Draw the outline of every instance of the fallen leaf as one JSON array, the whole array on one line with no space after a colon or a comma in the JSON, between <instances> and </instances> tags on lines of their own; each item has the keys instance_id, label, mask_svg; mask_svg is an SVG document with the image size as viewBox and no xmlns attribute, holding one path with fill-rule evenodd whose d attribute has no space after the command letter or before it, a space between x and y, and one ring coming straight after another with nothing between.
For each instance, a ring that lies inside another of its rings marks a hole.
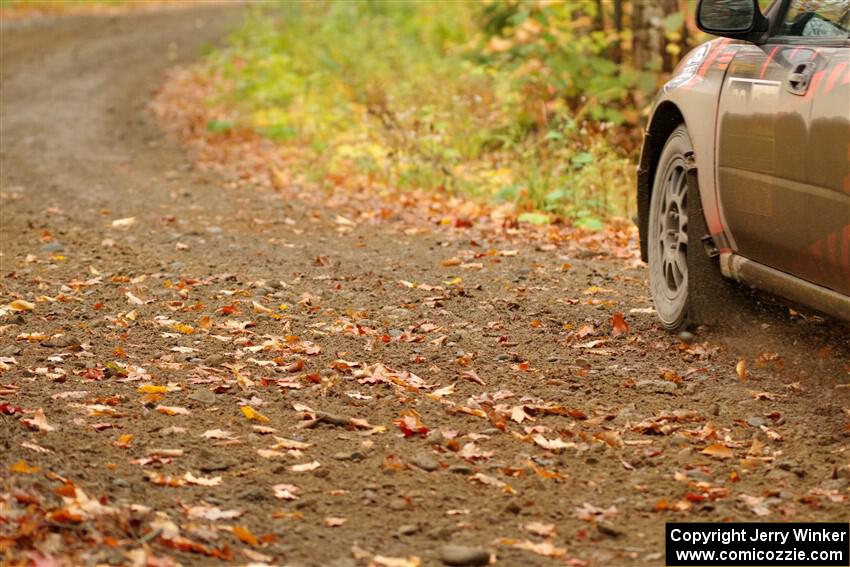
<instances>
[{"instance_id":1,"label":"fallen leaf","mask_svg":"<svg viewBox=\"0 0 850 567\"><path fill-rule=\"evenodd\" d=\"M190 472L186 472L183 476L183 478L187 483L202 486L219 486L222 482L222 477L196 477Z\"/></svg>"},{"instance_id":2,"label":"fallen leaf","mask_svg":"<svg viewBox=\"0 0 850 567\"><path fill-rule=\"evenodd\" d=\"M15 463L9 467L9 470L14 473L21 474L31 474L36 473L41 471L40 467L35 466L31 466L23 460L20 460Z\"/></svg>"},{"instance_id":3,"label":"fallen leaf","mask_svg":"<svg viewBox=\"0 0 850 567\"><path fill-rule=\"evenodd\" d=\"M621 335L629 333L629 326L625 320L622 313L617 312L613 314L612 321L612 337L617 337Z\"/></svg>"},{"instance_id":4,"label":"fallen leaf","mask_svg":"<svg viewBox=\"0 0 850 567\"><path fill-rule=\"evenodd\" d=\"M24 300L14 300L8 305L11 310L18 311L31 311L35 309L35 304Z\"/></svg>"},{"instance_id":5,"label":"fallen leaf","mask_svg":"<svg viewBox=\"0 0 850 567\"><path fill-rule=\"evenodd\" d=\"M268 417L267 417L250 406L242 406L240 409L243 414L248 420L255 421L262 423L269 423L270 421Z\"/></svg>"},{"instance_id":6,"label":"fallen leaf","mask_svg":"<svg viewBox=\"0 0 850 567\"><path fill-rule=\"evenodd\" d=\"M731 458L734 456L734 452L730 448L725 445L719 443L715 443L708 446L701 451L701 453L706 455L723 459Z\"/></svg>"},{"instance_id":7,"label":"fallen leaf","mask_svg":"<svg viewBox=\"0 0 850 567\"><path fill-rule=\"evenodd\" d=\"M244 543L254 546L258 546L260 542L252 532L246 528L241 526L234 526L233 531L234 536Z\"/></svg>"},{"instance_id":8,"label":"fallen leaf","mask_svg":"<svg viewBox=\"0 0 850 567\"><path fill-rule=\"evenodd\" d=\"M536 434L532 436L532 440L539 446L549 450L558 451L567 448L574 447L576 443L568 443L559 438L551 440L548 439L541 434Z\"/></svg>"},{"instance_id":9,"label":"fallen leaf","mask_svg":"<svg viewBox=\"0 0 850 567\"><path fill-rule=\"evenodd\" d=\"M548 541L542 542L533 542L529 540L513 543L512 547L533 552L546 557L563 557L567 551L565 548L560 548Z\"/></svg>"},{"instance_id":10,"label":"fallen leaf","mask_svg":"<svg viewBox=\"0 0 850 567\"><path fill-rule=\"evenodd\" d=\"M747 367L745 359L740 359L736 366L736 372L740 380L745 380L747 375Z\"/></svg>"},{"instance_id":11,"label":"fallen leaf","mask_svg":"<svg viewBox=\"0 0 850 567\"><path fill-rule=\"evenodd\" d=\"M317 469L322 465L317 461L312 461L312 462L295 465L292 465L290 468L291 471L296 472L308 472Z\"/></svg>"},{"instance_id":12,"label":"fallen leaf","mask_svg":"<svg viewBox=\"0 0 850 567\"><path fill-rule=\"evenodd\" d=\"M298 499L297 493L301 491L297 486L289 484L277 484L272 487L275 497L281 499L290 500L294 500Z\"/></svg>"},{"instance_id":13,"label":"fallen leaf","mask_svg":"<svg viewBox=\"0 0 850 567\"><path fill-rule=\"evenodd\" d=\"M189 410L185 408L176 406L170 406L156 405L155 410L166 415L172 416L175 415L186 415L191 414Z\"/></svg>"},{"instance_id":14,"label":"fallen leaf","mask_svg":"<svg viewBox=\"0 0 850 567\"><path fill-rule=\"evenodd\" d=\"M323 520L323 524L328 527L336 527L344 525L347 522L347 518L333 517L327 517Z\"/></svg>"},{"instance_id":15,"label":"fallen leaf","mask_svg":"<svg viewBox=\"0 0 850 567\"><path fill-rule=\"evenodd\" d=\"M229 440L233 440L237 439L233 433L225 430L218 429L214 429L205 431L201 436L208 439Z\"/></svg>"},{"instance_id":16,"label":"fallen leaf","mask_svg":"<svg viewBox=\"0 0 850 567\"><path fill-rule=\"evenodd\" d=\"M237 510L223 510L216 507L194 506L187 509L186 512L188 517L194 519L204 519L214 521L225 519L232 519L240 517L244 512Z\"/></svg>"},{"instance_id":17,"label":"fallen leaf","mask_svg":"<svg viewBox=\"0 0 850 567\"><path fill-rule=\"evenodd\" d=\"M111 226L115 228L126 228L131 226L136 223L136 217L127 217L125 218L117 219L112 221Z\"/></svg>"},{"instance_id":18,"label":"fallen leaf","mask_svg":"<svg viewBox=\"0 0 850 567\"><path fill-rule=\"evenodd\" d=\"M38 408L34 413L34 417L21 419L21 422L32 429L34 429L45 432L55 431L54 427L48 424L45 414L42 408Z\"/></svg>"},{"instance_id":19,"label":"fallen leaf","mask_svg":"<svg viewBox=\"0 0 850 567\"><path fill-rule=\"evenodd\" d=\"M166 386L146 385L142 385L137 388L137 392L141 393L152 394L163 394L168 392L168 388Z\"/></svg>"},{"instance_id":20,"label":"fallen leaf","mask_svg":"<svg viewBox=\"0 0 850 567\"><path fill-rule=\"evenodd\" d=\"M555 524L547 524L539 522L530 522L524 526L527 531L535 535L543 537L548 537L554 535L556 527Z\"/></svg>"}]
</instances>

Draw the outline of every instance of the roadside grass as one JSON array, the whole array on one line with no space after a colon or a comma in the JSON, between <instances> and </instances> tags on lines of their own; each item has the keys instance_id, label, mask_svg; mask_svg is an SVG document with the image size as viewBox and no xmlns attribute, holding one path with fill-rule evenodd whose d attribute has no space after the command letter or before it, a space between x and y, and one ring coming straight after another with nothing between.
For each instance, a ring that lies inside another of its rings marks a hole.
<instances>
[{"instance_id":1,"label":"roadside grass","mask_svg":"<svg viewBox=\"0 0 850 567\"><path fill-rule=\"evenodd\" d=\"M247 128L275 141L281 155L298 156L310 180L329 190L420 189L445 192L491 203L514 203L521 220L543 225L557 216L584 228L600 228L611 216L628 216L632 211L634 143L623 143L636 129L606 121L607 113L621 115L614 106L606 107L605 93L580 93L581 100L600 101L598 109L587 104L577 113L557 97L534 96L541 82L531 80L548 69L531 70L521 61L506 65L485 29L487 4L467 2L330 2L286 2L254 9L226 47L209 54L207 73L222 84L211 106L225 104L235 109L228 119L209 121L208 130L224 133ZM623 98L628 85L618 83L600 88L620 88L614 96ZM570 60L577 73L594 74L581 68L581 61ZM617 70L604 69L615 81ZM529 55L528 65L538 60Z\"/></svg>"}]
</instances>

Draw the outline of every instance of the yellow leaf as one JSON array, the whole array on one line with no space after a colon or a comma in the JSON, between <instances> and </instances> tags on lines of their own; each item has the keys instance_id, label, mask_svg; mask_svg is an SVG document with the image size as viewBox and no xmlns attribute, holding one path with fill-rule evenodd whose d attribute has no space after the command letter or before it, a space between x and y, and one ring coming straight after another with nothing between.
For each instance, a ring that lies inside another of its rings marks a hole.
<instances>
[{"instance_id":1,"label":"yellow leaf","mask_svg":"<svg viewBox=\"0 0 850 567\"><path fill-rule=\"evenodd\" d=\"M115 442L116 446L123 448L128 448L134 439L134 435L130 434L123 434L125 435L120 435L116 443Z\"/></svg>"},{"instance_id":2,"label":"yellow leaf","mask_svg":"<svg viewBox=\"0 0 850 567\"><path fill-rule=\"evenodd\" d=\"M189 325L181 323L176 323L172 325L172 328L182 334L193 334L195 331L193 327Z\"/></svg>"},{"instance_id":3,"label":"yellow leaf","mask_svg":"<svg viewBox=\"0 0 850 567\"><path fill-rule=\"evenodd\" d=\"M734 456L733 451L728 447L722 444L716 443L708 446L700 452L703 454L723 459L730 458Z\"/></svg>"},{"instance_id":4,"label":"yellow leaf","mask_svg":"<svg viewBox=\"0 0 850 567\"><path fill-rule=\"evenodd\" d=\"M740 359L736 366L736 372L740 380L745 380L747 375L746 362L744 359Z\"/></svg>"},{"instance_id":5,"label":"yellow leaf","mask_svg":"<svg viewBox=\"0 0 850 567\"><path fill-rule=\"evenodd\" d=\"M9 470L14 473L23 474L30 474L39 472L41 470L39 467L33 466L28 465L24 460L20 460L9 467Z\"/></svg>"},{"instance_id":6,"label":"yellow leaf","mask_svg":"<svg viewBox=\"0 0 850 567\"><path fill-rule=\"evenodd\" d=\"M35 304L24 300L14 300L8 305L12 310L19 311L30 311L35 309Z\"/></svg>"},{"instance_id":7,"label":"yellow leaf","mask_svg":"<svg viewBox=\"0 0 850 567\"><path fill-rule=\"evenodd\" d=\"M146 385L142 385L137 388L137 392L141 393L152 394L163 394L168 392L168 388L166 386Z\"/></svg>"},{"instance_id":8,"label":"yellow leaf","mask_svg":"<svg viewBox=\"0 0 850 567\"><path fill-rule=\"evenodd\" d=\"M267 423L270 421L269 418L253 409L252 407L248 406L242 406L241 411L246 418L252 421L257 421L263 423Z\"/></svg>"},{"instance_id":9,"label":"yellow leaf","mask_svg":"<svg viewBox=\"0 0 850 567\"><path fill-rule=\"evenodd\" d=\"M233 529L233 533L238 539L244 543L254 546L259 545L259 541L247 528L240 526L235 526Z\"/></svg>"}]
</instances>

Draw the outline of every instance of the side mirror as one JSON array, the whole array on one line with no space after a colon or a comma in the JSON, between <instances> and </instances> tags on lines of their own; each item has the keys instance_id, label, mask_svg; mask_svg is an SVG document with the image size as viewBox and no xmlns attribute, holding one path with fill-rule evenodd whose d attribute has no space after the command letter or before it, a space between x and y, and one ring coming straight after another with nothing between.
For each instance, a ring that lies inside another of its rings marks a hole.
<instances>
[{"instance_id":1,"label":"side mirror","mask_svg":"<svg viewBox=\"0 0 850 567\"><path fill-rule=\"evenodd\" d=\"M761 12L757 0L700 0L697 8L696 17L697 25L701 30L711 34L756 42L768 28L768 20Z\"/></svg>"}]
</instances>

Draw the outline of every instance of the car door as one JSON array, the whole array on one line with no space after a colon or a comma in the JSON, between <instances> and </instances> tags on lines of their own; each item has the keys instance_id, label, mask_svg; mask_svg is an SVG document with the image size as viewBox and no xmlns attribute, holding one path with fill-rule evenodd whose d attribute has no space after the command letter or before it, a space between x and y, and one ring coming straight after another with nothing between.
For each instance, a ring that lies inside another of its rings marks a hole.
<instances>
[{"instance_id":1,"label":"car door","mask_svg":"<svg viewBox=\"0 0 850 567\"><path fill-rule=\"evenodd\" d=\"M847 243L850 220L850 194L837 181L847 164L849 106L846 102L848 87L842 83L848 43L845 21L850 0L786 0L779 10L770 40L763 45L742 45L730 65L719 102L716 138L717 189L724 222L733 247L743 256L829 288L850 294L848 272L841 254L841 245ZM823 240L837 250L837 254L816 260L811 251L816 242ZM828 83L832 86L827 100L821 98ZM825 173L823 165L825 157L832 164Z\"/></svg>"},{"instance_id":2,"label":"car door","mask_svg":"<svg viewBox=\"0 0 850 567\"><path fill-rule=\"evenodd\" d=\"M850 296L850 46L834 50L832 59L810 88L813 100L809 124L809 142L806 155L808 184L813 194L812 206L803 209L808 231L805 237L806 247L791 268L803 278Z\"/></svg>"}]
</instances>

